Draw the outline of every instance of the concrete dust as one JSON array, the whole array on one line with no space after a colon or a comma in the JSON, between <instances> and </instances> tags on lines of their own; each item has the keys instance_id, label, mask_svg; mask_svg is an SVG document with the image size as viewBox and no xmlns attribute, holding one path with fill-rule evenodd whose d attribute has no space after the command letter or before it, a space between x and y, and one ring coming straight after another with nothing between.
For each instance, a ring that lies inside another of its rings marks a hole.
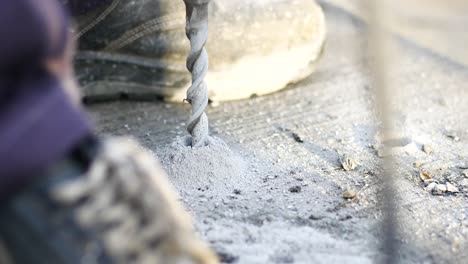
<instances>
[{"instance_id":1,"label":"concrete dust","mask_svg":"<svg viewBox=\"0 0 468 264\"><path fill-rule=\"evenodd\" d=\"M337 262L356 263L372 263L372 251L364 247L365 242L357 240L350 241L334 234L317 230L314 225L331 225L351 219L350 215L322 212L318 218L317 214L330 198L324 198L322 193L310 194L316 187L310 187L308 180L318 181L301 170L280 169L266 157L243 151L234 143L226 144L221 138L212 137L210 145L200 148L191 148L188 137L178 137L175 141L163 148L155 151L174 185L182 195L183 200L189 209L194 211L197 228L203 237L207 237L222 259L224 263L311 263L333 263ZM301 208L310 207L313 200L316 204L321 198L325 203L318 204L317 209L303 212ZM197 217L201 211L205 212L206 217ZM287 219L293 220L296 224L291 225ZM309 252L317 252L312 257ZM290 192L296 196L290 197ZM340 252L339 256L333 252ZM335 207L331 206L330 211Z\"/></svg>"},{"instance_id":2,"label":"concrete dust","mask_svg":"<svg viewBox=\"0 0 468 264\"><path fill-rule=\"evenodd\" d=\"M176 187L183 189L188 187L196 189L200 191L209 191L212 186L217 186L212 183L223 183L225 190L213 190L216 191L231 191L236 182L240 182L246 174L247 170L247 164L240 155L231 150L227 144L220 138L211 137L208 146L197 148L192 148L190 142L190 137L178 137L174 142L166 147L159 153L159 157L163 166ZM199 178L203 175L203 179Z\"/></svg>"}]
</instances>

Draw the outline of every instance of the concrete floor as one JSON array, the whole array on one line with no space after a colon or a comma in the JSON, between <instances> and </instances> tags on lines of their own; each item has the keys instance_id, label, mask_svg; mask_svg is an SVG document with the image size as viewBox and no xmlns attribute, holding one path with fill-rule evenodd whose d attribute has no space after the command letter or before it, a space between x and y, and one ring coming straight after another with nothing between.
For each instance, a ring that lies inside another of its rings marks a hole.
<instances>
[{"instance_id":1,"label":"concrete floor","mask_svg":"<svg viewBox=\"0 0 468 264\"><path fill-rule=\"evenodd\" d=\"M364 24L353 16L332 6L325 4L329 33L325 55L316 72L306 80L276 94L242 101L224 103L208 111L212 133L224 139L248 164L248 170L237 178L225 181L208 180L206 175L184 182L171 178L186 205L194 215L199 232L222 256L225 263L375 263L385 254L379 245L381 212L377 203L381 185L378 179L380 159L374 149L376 125L373 110L372 85L366 76L366 59L361 50L365 47ZM398 188L395 198L398 203L401 251L397 253L402 263L468 263L468 179L461 174L468 166L468 69L405 40L398 39L401 54L394 80L402 96L399 107L399 118L406 137L413 143L403 147L398 155L399 169L395 177ZM89 109L97 123L99 133L105 135L132 135L157 155L179 135L185 135L184 125L189 113L188 105L175 105L162 102L119 102L90 105ZM451 182L460 189L460 193L435 196L427 191L419 176L422 170L441 183ZM359 161L359 167L352 171L343 170L338 160L343 153ZM360 193L354 201L345 204L343 193L352 188ZM434 151L429 155L421 150L423 144L430 145ZM292 133L299 135L304 142L296 142ZM301 186L300 192L291 192L291 187ZM415 168L414 162L422 163Z\"/></svg>"}]
</instances>

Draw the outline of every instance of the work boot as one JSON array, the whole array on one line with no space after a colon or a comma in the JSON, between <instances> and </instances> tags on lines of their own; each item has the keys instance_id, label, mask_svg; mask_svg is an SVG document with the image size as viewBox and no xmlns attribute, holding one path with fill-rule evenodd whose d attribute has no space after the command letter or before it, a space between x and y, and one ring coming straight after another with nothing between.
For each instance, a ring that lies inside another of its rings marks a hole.
<instances>
[{"instance_id":1,"label":"work boot","mask_svg":"<svg viewBox=\"0 0 468 264\"><path fill-rule=\"evenodd\" d=\"M126 139L111 139L98 146L92 141L81 146L73 155L59 162L50 169L45 177L38 177L38 181L25 189L0 206L0 240L7 250L0 249L0 260L8 260L15 264L78 264L85 263L108 264L146 264L195 263L206 264L217 263L217 259L210 249L199 240L193 230L190 219L175 197L174 192L163 172L153 157L136 144Z\"/></svg>"},{"instance_id":2,"label":"work boot","mask_svg":"<svg viewBox=\"0 0 468 264\"><path fill-rule=\"evenodd\" d=\"M77 76L84 90L84 96L90 99L110 99L121 96L137 97L144 99L161 96L167 100L181 102L186 96L186 91L191 82L191 76L186 67L186 61L189 48L189 42L185 34L186 18L184 0L108 0L107 4L98 6L77 16L78 29L76 35L79 41L79 51L76 57ZM233 100L271 93L280 89L307 76L312 72L321 53L325 38L325 23L322 9L312 0L212 0L209 7L209 36L207 47L209 58L209 72L206 78L209 89L209 98L214 101Z\"/></svg>"}]
</instances>

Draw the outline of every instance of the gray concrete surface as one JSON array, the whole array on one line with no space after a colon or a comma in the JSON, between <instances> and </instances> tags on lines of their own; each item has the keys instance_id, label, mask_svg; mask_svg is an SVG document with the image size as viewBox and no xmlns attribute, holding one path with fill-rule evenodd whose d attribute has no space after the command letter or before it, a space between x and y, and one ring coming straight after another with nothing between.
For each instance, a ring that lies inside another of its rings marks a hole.
<instances>
[{"instance_id":1,"label":"gray concrete surface","mask_svg":"<svg viewBox=\"0 0 468 264\"><path fill-rule=\"evenodd\" d=\"M466 44L468 41L468 32L465 26L468 22L468 1L462 0L447 0L443 1L437 0L382 0L378 3L385 6L386 26L392 31L413 41L419 45L429 48L463 65L468 66L468 53L466 49ZM363 19L367 19L368 13L367 6L368 0L318 0L322 2L331 3Z\"/></svg>"},{"instance_id":2,"label":"gray concrete surface","mask_svg":"<svg viewBox=\"0 0 468 264\"><path fill-rule=\"evenodd\" d=\"M327 46L323 60L316 73L304 81L273 95L223 104L208 111L212 133L224 139L234 151L246 161L248 167L243 174L229 180L219 175L200 175L183 181L176 177L171 178L186 205L194 215L199 232L223 257L224 263L376 263L385 253L379 245L381 212L377 202L380 191L378 163L380 159L374 147L376 124L372 108L372 87L366 76L366 59L362 52L365 26L358 20L341 10L325 5L329 31ZM468 179L462 173L468 166L468 69L419 47L404 39L398 39L401 51L395 83L402 91L400 122L411 144L402 147L398 155L399 173L395 177L398 188L395 198L398 202L401 251L397 253L403 263L468 263ZM161 102L134 102L122 101L88 106L102 135L133 135L156 154L161 156L176 136L184 135L189 106L168 104ZM423 170L440 183L452 182L461 192L436 196L427 191L419 175ZM341 168L338 157L345 153L361 164L353 171L346 171ZM357 190L357 198L349 202L344 202L343 193L348 190ZM422 151L423 143L435 150L430 155ZM304 142L296 141L293 133L297 134Z\"/></svg>"}]
</instances>

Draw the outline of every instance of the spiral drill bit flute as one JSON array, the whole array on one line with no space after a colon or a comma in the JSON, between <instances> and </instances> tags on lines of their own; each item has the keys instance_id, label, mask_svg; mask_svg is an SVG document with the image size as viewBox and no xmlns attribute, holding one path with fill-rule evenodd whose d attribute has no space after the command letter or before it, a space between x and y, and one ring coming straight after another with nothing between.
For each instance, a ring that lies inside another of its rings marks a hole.
<instances>
[{"instance_id":1,"label":"spiral drill bit flute","mask_svg":"<svg viewBox=\"0 0 468 264\"><path fill-rule=\"evenodd\" d=\"M186 7L186 34L190 42L190 51L187 60L187 69L192 73L192 86L188 89L186 100L191 104L192 108L191 115L189 119L187 129L192 137L192 148L204 146L208 143L209 134L208 123L208 119L205 110L208 105L208 89L204 80L208 70L208 55L205 46L208 36L208 5L211 0L184 0Z\"/></svg>"}]
</instances>

